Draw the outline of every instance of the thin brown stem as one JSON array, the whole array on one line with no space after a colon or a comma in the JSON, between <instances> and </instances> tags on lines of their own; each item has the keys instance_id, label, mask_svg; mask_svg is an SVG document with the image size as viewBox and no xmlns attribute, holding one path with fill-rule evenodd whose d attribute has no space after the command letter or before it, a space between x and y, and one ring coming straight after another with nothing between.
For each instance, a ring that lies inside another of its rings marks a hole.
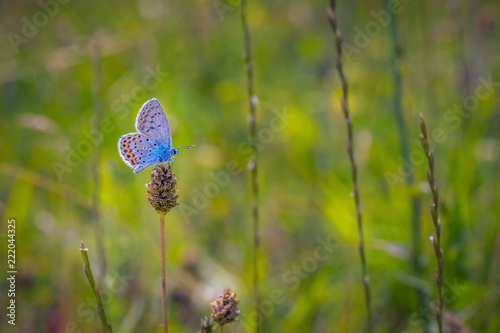
<instances>
[{"instance_id":1,"label":"thin brown stem","mask_svg":"<svg viewBox=\"0 0 500 333\"><path fill-rule=\"evenodd\" d=\"M246 12L247 0L242 0L241 5L241 19L244 36L244 61L247 77L247 88L249 97L250 109L249 121L250 127L250 133L253 155L249 164L251 172L252 202L253 236L254 244L253 267L253 289L256 311L256 332L260 332L260 308L259 279L258 262L260 243L259 218L259 212L258 195L259 191L258 180L257 155L256 126L256 108L258 103L258 99L254 92L253 71L253 65L251 51L251 41L250 34L247 22Z\"/></svg>"},{"instance_id":2,"label":"thin brown stem","mask_svg":"<svg viewBox=\"0 0 500 333\"><path fill-rule=\"evenodd\" d=\"M436 311L436 318L440 333L444 332L442 323L443 319L444 303L444 289L442 284L444 257L444 253L441 247L441 222L439 214L439 198L438 185L435 179L434 166L434 156L433 151L429 146L425 124L422 113L420 115L420 127L421 129L420 140L428 161L428 167L426 170L427 178L431 189L432 197L429 205L432 218L435 229L435 233L432 235L431 240L437 260L437 268L435 272L436 282L438 288L439 300L439 305Z\"/></svg>"},{"instance_id":3,"label":"thin brown stem","mask_svg":"<svg viewBox=\"0 0 500 333\"><path fill-rule=\"evenodd\" d=\"M166 284L165 263L166 259L165 258L165 214L159 214L160 239L160 245L161 269L162 293L162 309L163 325L164 333L168 333L168 328L167 305L167 299Z\"/></svg>"},{"instance_id":4,"label":"thin brown stem","mask_svg":"<svg viewBox=\"0 0 500 333\"><path fill-rule=\"evenodd\" d=\"M341 106L347 126L347 150L351 166L353 186L353 191L356 209L356 216L358 228L358 248L361 261L362 276L363 280L367 318L367 331L372 332L371 301L371 297L369 279L367 268L364 246L364 238L362 218L362 213L358 185L357 167L354 155L353 131L352 122L349 110L348 97L348 85L347 78L344 72L341 59L342 55L342 45L343 41L341 32L338 27L337 20L335 13L335 0L331 0L327 13L329 22L335 36L336 44L335 65L341 81L342 87L342 96L340 100Z\"/></svg>"}]
</instances>

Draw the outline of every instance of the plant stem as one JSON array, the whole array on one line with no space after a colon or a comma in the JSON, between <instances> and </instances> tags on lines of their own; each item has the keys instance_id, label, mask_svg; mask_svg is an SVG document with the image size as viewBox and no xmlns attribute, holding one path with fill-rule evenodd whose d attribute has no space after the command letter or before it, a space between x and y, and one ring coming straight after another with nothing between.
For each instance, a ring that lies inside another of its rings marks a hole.
<instances>
[{"instance_id":1,"label":"plant stem","mask_svg":"<svg viewBox=\"0 0 500 333\"><path fill-rule=\"evenodd\" d=\"M112 333L113 331L111 325L108 321L104 308L100 292L96 285L94 277L91 269L87 252L89 251L84 245L83 240L81 243L80 249L83 261L84 261L84 271L88 280L95 297L100 318L104 328L105 332Z\"/></svg>"},{"instance_id":2,"label":"plant stem","mask_svg":"<svg viewBox=\"0 0 500 333\"><path fill-rule=\"evenodd\" d=\"M398 129L400 145L400 155L405 160L409 160L409 143L406 125L403 114L402 99L403 92L402 89L402 81L400 68L401 48L398 41L398 27L396 15L392 15L390 23L391 33L393 44L392 69L394 80L394 109L396 121ZM421 228L420 221L420 199L415 195L411 195L412 213L411 221L412 231L412 240L411 263L413 267L413 272L416 277L420 278L422 274L422 267L420 259L421 250L420 247ZM425 305L425 293L422 288L418 288L417 294L420 307ZM407 188L411 188L414 183L413 173L409 173L405 179ZM385 8L389 9L389 0L383 0ZM428 331L426 326L425 331Z\"/></svg>"},{"instance_id":3,"label":"plant stem","mask_svg":"<svg viewBox=\"0 0 500 333\"><path fill-rule=\"evenodd\" d=\"M438 288L439 300L439 307L436 311L436 317L440 333L443 333L443 325L442 325L444 305L444 290L442 284L443 271L444 257L444 253L441 247L441 223L439 215L439 198L438 185L435 180L434 169L434 157L433 150L429 147L426 128L422 113L420 115L420 126L421 130L420 139L423 148L426 154L428 161L428 167L426 170L427 177L432 193L432 198L430 202L430 210L435 229L435 233L430 238L433 245L437 261L437 268L435 272L436 282Z\"/></svg>"},{"instance_id":4,"label":"plant stem","mask_svg":"<svg viewBox=\"0 0 500 333\"><path fill-rule=\"evenodd\" d=\"M166 282L165 265L165 234L165 214L159 214L160 239L160 249L161 255L160 253L161 263L161 272L162 278L161 276L162 286L162 311L163 323L164 333L168 333L167 302Z\"/></svg>"},{"instance_id":5,"label":"plant stem","mask_svg":"<svg viewBox=\"0 0 500 333\"><path fill-rule=\"evenodd\" d=\"M99 212L99 190L100 186L99 169L98 170L101 151L102 141L97 140L91 164L91 171L93 183L91 211L96 225L95 231L96 231L97 248L99 253L98 260L99 281L102 285L102 280L106 273L106 262L105 249L103 239L103 231L101 219ZM94 44L94 53L92 58L94 75L94 83L92 87L92 94L94 106L94 111L93 128L98 129L101 121L103 110L102 102L100 97L101 91L102 76L101 53L100 36L96 33Z\"/></svg>"},{"instance_id":6,"label":"plant stem","mask_svg":"<svg viewBox=\"0 0 500 333\"><path fill-rule=\"evenodd\" d=\"M251 40L246 15L246 0L242 0L241 5L241 19L244 36L244 61L247 77L247 84L250 106L250 113L249 117L250 129L250 134L252 145L253 155L249 164L251 172L252 196L253 239L254 241L253 266L253 289L256 311L256 332L260 332L260 308L259 279L258 262L260 243L259 220L258 188L257 150L256 133L256 108L258 103L258 99L254 92L253 73L253 65L251 53Z\"/></svg>"},{"instance_id":7,"label":"plant stem","mask_svg":"<svg viewBox=\"0 0 500 333\"><path fill-rule=\"evenodd\" d=\"M343 112L347 127L347 150L351 165L353 186L353 191L356 209L356 214L358 229L358 248L361 261L361 265L364 288L367 318L367 331L372 333L371 304L371 299L369 279L364 248L364 239L362 217L362 213L358 188L357 166L354 155L353 142L353 132L352 121L350 116L348 100L348 85L347 78L343 70L343 65L341 61L342 51L342 43L343 41L341 32L338 27L335 12L335 0L331 0L327 13L329 22L335 35L336 45L335 63L342 85L341 107Z\"/></svg>"},{"instance_id":8,"label":"plant stem","mask_svg":"<svg viewBox=\"0 0 500 333\"><path fill-rule=\"evenodd\" d=\"M465 10L466 14L462 15L462 10L464 6L461 6L458 1L450 6L451 15L456 24L456 35L454 39L456 42L455 46L456 48L456 54L460 69L458 72L460 76L456 79L460 84L459 90L464 98L470 95L472 90L471 85L471 73L468 59L467 58L467 52L466 33L469 29L464 26L464 22L469 22L471 21L470 17L463 17L466 15L470 15L470 10Z\"/></svg>"}]
</instances>

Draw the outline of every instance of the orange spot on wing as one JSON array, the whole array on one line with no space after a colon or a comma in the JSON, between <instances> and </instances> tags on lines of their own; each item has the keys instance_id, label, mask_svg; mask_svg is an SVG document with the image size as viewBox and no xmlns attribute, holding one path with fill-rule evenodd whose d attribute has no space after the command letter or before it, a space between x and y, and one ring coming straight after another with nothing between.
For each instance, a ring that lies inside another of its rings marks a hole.
<instances>
[{"instance_id":1,"label":"orange spot on wing","mask_svg":"<svg viewBox=\"0 0 500 333\"><path fill-rule=\"evenodd\" d=\"M135 157L133 160L132 158L132 161L134 165L137 164Z\"/></svg>"}]
</instances>

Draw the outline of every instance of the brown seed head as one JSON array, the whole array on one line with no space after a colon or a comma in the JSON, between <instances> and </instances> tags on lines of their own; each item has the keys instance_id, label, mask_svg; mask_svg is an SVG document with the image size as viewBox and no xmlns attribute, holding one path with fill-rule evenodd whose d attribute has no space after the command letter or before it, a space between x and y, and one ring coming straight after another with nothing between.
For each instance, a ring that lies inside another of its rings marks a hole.
<instances>
[{"instance_id":1,"label":"brown seed head","mask_svg":"<svg viewBox=\"0 0 500 333\"><path fill-rule=\"evenodd\" d=\"M179 198L176 192L177 179L171 169L171 165L166 165L160 164L154 168L151 174L151 183L146 184L147 190L147 199L154 209L160 214L165 214L178 205L177 199Z\"/></svg>"},{"instance_id":2,"label":"brown seed head","mask_svg":"<svg viewBox=\"0 0 500 333\"><path fill-rule=\"evenodd\" d=\"M214 329L213 322L211 318L206 317L201 320L201 326L199 331L197 332L200 333L212 333Z\"/></svg>"},{"instance_id":3,"label":"brown seed head","mask_svg":"<svg viewBox=\"0 0 500 333\"><path fill-rule=\"evenodd\" d=\"M225 289L223 293L214 302L210 303L212 310L211 318L218 323L222 325L235 321L238 316L240 312L237 307L240 300L236 297L236 293L231 291L231 289Z\"/></svg>"}]
</instances>

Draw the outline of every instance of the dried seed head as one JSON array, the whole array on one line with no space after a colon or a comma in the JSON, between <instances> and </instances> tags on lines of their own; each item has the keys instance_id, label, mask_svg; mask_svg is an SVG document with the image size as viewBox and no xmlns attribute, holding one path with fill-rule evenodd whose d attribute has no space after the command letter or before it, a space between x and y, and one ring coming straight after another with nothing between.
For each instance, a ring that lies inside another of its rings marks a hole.
<instances>
[{"instance_id":1,"label":"dried seed head","mask_svg":"<svg viewBox=\"0 0 500 333\"><path fill-rule=\"evenodd\" d=\"M206 317L201 320L201 326L199 331L197 332L200 333L212 333L214 329L213 322L211 318Z\"/></svg>"},{"instance_id":2,"label":"dried seed head","mask_svg":"<svg viewBox=\"0 0 500 333\"><path fill-rule=\"evenodd\" d=\"M426 139L427 137L426 126L423 118L423 114L421 112L420 115L420 124L421 132Z\"/></svg>"},{"instance_id":3,"label":"dried seed head","mask_svg":"<svg viewBox=\"0 0 500 333\"><path fill-rule=\"evenodd\" d=\"M160 214L165 214L178 205L176 190L177 179L171 169L171 165L166 165L160 164L154 168L151 174L151 183L146 184L147 190L147 199L154 209Z\"/></svg>"},{"instance_id":4,"label":"dried seed head","mask_svg":"<svg viewBox=\"0 0 500 333\"><path fill-rule=\"evenodd\" d=\"M240 300L236 297L236 293L231 291L231 289L225 289L223 294L219 295L219 298L210 304L212 308L212 312L211 316L218 324L223 325L235 321L238 316L240 312L237 307Z\"/></svg>"}]
</instances>

